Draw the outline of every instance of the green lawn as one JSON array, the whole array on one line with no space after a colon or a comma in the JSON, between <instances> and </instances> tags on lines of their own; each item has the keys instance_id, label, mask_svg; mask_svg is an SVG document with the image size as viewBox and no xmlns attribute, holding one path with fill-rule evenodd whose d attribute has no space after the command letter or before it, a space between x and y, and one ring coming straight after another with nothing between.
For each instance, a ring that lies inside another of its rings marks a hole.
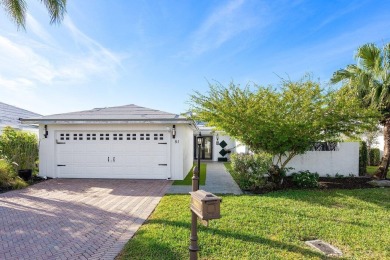
<instances>
[{"instance_id":1,"label":"green lawn","mask_svg":"<svg viewBox=\"0 0 390 260\"><path fill-rule=\"evenodd\" d=\"M194 163L193 167L189 172L185 178L184 180L178 180L174 181L173 185L192 185L193 168L194 168L196 164ZM206 168L207 164L203 163L201 163L200 168L200 185L205 185L206 177Z\"/></svg>"},{"instance_id":2,"label":"green lawn","mask_svg":"<svg viewBox=\"0 0 390 260\"><path fill-rule=\"evenodd\" d=\"M366 169L367 174L369 175L373 175L378 168L378 166L367 166ZM389 170L388 168L387 176L389 177L390 168Z\"/></svg>"},{"instance_id":3,"label":"green lawn","mask_svg":"<svg viewBox=\"0 0 390 260\"><path fill-rule=\"evenodd\" d=\"M311 191L300 190L275 192L260 196L250 195L232 196L223 196L221 207L222 219L211 221L209 227L199 226L200 259L325 259L323 255L315 251L304 244L304 240L317 239L322 239L340 248L346 259L390 259L390 189L379 189L351 190ZM189 195L166 195L161 201L154 212L143 226L138 231L133 239L128 242L118 259L188 259L188 252L190 229Z\"/></svg>"}]
</instances>

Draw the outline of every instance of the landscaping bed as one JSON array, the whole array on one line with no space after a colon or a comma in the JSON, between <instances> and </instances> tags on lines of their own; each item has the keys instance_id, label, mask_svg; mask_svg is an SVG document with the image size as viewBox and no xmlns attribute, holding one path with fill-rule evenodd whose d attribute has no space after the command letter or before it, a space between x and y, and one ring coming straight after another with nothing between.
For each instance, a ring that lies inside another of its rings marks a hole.
<instances>
[{"instance_id":1,"label":"landscaping bed","mask_svg":"<svg viewBox=\"0 0 390 260\"><path fill-rule=\"evenodd\" d=\"M37 176L33 176L32 179L26 182L28 186L33 185L37 183L39 183L48 179L49 178L44 178ZM0 193L3 193L14 189L15 188L11 186L5 187L1 187L0 185Z\"/></svg>"},{"instance_id":2,"label":"landscaping bed","mask_svg":"<svg viewBox=\"0 0 390 260\"><path fill-rule=\"evenodd\" d=\"M346 177L338 178L324 177L320 177L318 182L319 188L311 188L314 189L322 189L326 190L337 189L358 189L369 188L373 188L375 187L367 183L373 178L367 177ZM257 194L262 194L278 190L300 189L304 188L298 188L293 182L291 176L285 177L281 186L279 187L274 187L270 188L266 186L266 187L262 188L258 188L252 191L244 191L247 192Z\"/></svg>"}]
</instances>

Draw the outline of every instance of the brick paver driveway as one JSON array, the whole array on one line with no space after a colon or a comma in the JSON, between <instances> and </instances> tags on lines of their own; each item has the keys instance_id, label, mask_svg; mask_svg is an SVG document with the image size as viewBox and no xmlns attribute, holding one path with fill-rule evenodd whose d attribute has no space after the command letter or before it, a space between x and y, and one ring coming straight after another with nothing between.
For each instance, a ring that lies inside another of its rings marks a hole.
<instances>
[{"instance_id":1,"label":"brick paver driveway","mask_svg":"<svg viewBox=\"0 0 390 260\"><path fill-rule=\"evenodd\" d=\"M26 189L0 194L0 259L113 259L142 224L147 219L171 184L171 181L151 180L127 180L75 179L53 179L32 186Z\"/></svg>"}]
</instances>

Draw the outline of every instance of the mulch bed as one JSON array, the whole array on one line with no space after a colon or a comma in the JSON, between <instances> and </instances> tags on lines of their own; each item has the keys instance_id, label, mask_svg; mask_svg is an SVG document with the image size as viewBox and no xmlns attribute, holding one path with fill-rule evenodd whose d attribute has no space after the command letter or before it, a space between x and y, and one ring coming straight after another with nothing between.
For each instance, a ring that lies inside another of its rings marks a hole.
<instances>
[{"instance_id":1,"label":"mulch bed","mask_svg":"<svg viewBox=\"0 0 390 260\"><path fill-rule=\"evenodd\" d=\"M319 177L319 185L318 189L322 190L339 189L355 189L372 188L376 188L368 183L366 183L373 179L370 177L345 177L337 178L323 177ZM256 191L244 191L245 193L249 193L262 194L278 190L280 190L303 189L296 186L292 181L292 177L290 176L284 178L283 184L278 188L271 188L267 187L254 190Z\"/></svg>"},{"instance_id":2,"label":"mulch bed","mask_svg":"<svg viewBox=\"0 0 390 260\"><path fill-rule=\"evenodd\" d=\"M45 178L47 179L37 176L33 176L31 180L27 181L27 182L29 185L30 186L40 182L42 182L49 179L50 178ZM12 190L12 188L11 187L7 188L4 187L0 187L0 193L2 193Z\"/></svg>"}]
</instances>

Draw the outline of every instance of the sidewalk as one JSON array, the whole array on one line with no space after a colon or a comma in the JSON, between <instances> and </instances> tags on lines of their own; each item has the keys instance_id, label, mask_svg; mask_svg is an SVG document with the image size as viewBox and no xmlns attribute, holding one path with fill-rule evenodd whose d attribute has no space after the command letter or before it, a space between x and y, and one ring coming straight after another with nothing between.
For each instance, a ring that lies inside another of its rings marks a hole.
<instances>
[{"instance_id":1,"label":"sidewalk","mask_svg":"<svg viewBox=\"0 0 390 260\"><path fill-rule=\"evenodd\" d=\"M242 192L236 183L231 176L227 171L223 163L219 162L201 162L207 164L206 171L207 171L206 178L206 184L200 186L200 189L213 193L220 194L242 194ZM186 186L182 185L172 185L167 193L170 194L188 194L192 189L191 185Z\"/></svg>"}]
</instances>

